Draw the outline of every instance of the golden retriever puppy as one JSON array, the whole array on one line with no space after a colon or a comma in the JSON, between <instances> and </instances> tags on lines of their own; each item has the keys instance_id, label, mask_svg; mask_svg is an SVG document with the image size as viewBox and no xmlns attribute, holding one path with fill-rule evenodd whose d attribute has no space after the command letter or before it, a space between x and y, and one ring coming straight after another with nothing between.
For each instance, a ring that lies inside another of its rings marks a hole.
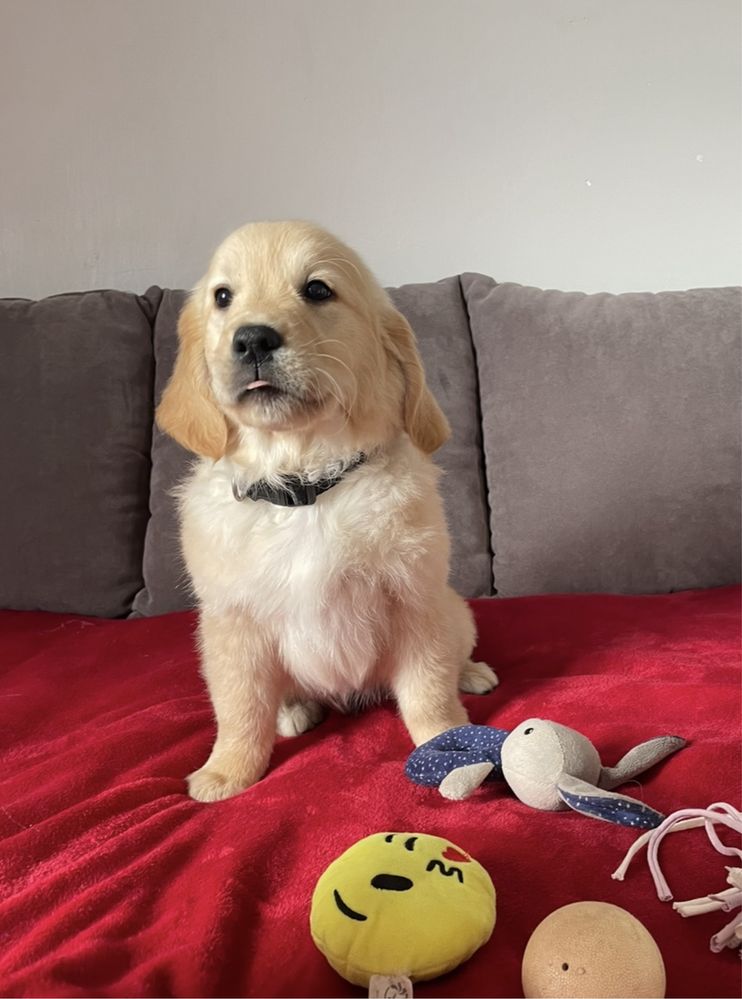
<instances>
[{"instance_id":1,"label":"golden retriever puppy","mask_svg":"<svg viewBox=\"0 0 742 999\"><path fill-rule=\"evenodd\" d=\"M412 330L357 255L328 233L308 223L253 223L236 231L218 248L203 279L197 284L179 318L179 356L156 415L162 430L200 457L182 488L180 502L183 552L199 604L201 661L217 720L217 738L207 762L187 779L191 796L205 802L233 796L260 778L267 767L276 734L300 734L319 720L322 702L340 704L381 691L393 693L412 740L417 744L467 720L457 689L484 694L498 681L488 666L470 662L476 632L468 605L448 586L449 542L431 454L449 437L448 423L426 385Z\"/></svg>"}]
</instances>

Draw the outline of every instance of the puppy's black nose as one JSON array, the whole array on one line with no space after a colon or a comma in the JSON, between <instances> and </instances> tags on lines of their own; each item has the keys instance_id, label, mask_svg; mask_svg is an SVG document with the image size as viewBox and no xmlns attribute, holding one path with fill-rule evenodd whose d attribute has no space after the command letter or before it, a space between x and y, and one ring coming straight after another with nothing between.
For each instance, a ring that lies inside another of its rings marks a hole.
<instances>
[{"instance_id":1,"label":"puppy's black nose","mask_svg":"<svg viewBox=\"0 0 742 999\"><path fill-rule=\"evenodd\" d=\"M278 349L283 343L283 337L275 328L265 325L252 325L239 327L234 334L232 347L233 353L237 359L251 361L260 364L274 351Z\"/></svg>"}]
</instances>

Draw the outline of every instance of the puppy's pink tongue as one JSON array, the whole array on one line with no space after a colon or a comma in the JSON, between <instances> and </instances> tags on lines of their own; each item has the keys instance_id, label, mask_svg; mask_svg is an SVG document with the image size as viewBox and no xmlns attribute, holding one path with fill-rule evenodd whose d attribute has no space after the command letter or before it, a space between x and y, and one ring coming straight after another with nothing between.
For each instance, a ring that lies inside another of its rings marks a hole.
<instances>
[{"instance_id":1,"label":"puppy's pink tongue","mask_svg":"<svg viewBox=\"0 0 742 999\"><path fill-rule=\"evenodd\" d=\"M262 387L269 387L270 383L264 380L256 380L248 384L247 389L248 390L256 389Z\"/></svg>"}]
</instances>

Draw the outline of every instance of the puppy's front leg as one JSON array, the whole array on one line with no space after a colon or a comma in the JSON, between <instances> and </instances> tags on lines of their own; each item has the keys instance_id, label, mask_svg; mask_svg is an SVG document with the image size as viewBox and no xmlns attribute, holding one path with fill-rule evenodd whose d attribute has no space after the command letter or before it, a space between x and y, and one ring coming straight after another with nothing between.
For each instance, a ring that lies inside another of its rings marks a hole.
<instances>
[{"instance_id":1,"label":"puppy's front leg","mask_svg":"<svg viewBox=\"0 0 742 999\"><path fill-rule=\"evenodd\" d=\"M190 796L198 801L212 802L233 796L257 781L267 768L274 741L278 708L281 695L281 679L272 643L245 611L236 609L217 614L202 612L200 623L200 640L203 673L207 683L217 721L217 736L211 755L204 765L187 778Z\"/></svg>"},{"instance_id":2,"label":"puppy's front leg","mask_svg":"<svg viewBox=\"0 0 742 999\"><path fill-rule=\"evenodd\" d=\"M401 607L396 615L393 643L394 652L391 684L403 720L414 743L419 745L448 729L466 724L468 717L459 697L458 688L460 653L460 640L445 614L445 608L436 608L426 611Z\"/></svg>"}]
</instances>

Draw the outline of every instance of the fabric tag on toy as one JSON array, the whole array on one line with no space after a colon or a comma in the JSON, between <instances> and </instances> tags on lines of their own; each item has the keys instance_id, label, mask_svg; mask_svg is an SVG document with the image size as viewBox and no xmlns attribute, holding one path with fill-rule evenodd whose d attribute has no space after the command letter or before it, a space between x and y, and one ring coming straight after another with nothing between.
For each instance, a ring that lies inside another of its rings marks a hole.
<instances>
[{"instance_id":1,"label":"fabric tag on toy","mask_svg":"<svg viewBox=\"0 0 742 999\"><path fill-rule=\"evenodd\" d=\"M371 975L369 982L369 999L397 999L397 997L413 997L412 981L407 977L402 975Z\"/></svg>"}]
</instances>

